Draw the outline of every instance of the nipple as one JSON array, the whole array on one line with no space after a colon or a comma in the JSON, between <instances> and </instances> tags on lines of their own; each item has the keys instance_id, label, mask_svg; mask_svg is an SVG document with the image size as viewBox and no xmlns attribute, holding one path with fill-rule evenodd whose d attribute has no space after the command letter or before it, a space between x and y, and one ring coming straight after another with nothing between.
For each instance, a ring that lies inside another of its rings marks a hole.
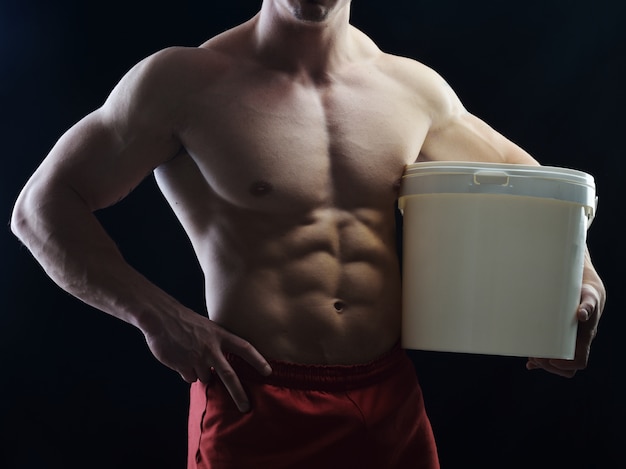
<instances>
[{"instance_id":1,"label":"nipple","mask_svg":"<svg viewBox=\"0 0 626 469\"><path fill-rule=\"evenodd\" d=\"M255 181L250 187L250 193L255 196L260 197L267 195L273 191L273 187L270 183L263 181Z\"/></svg>"}]
</instances>

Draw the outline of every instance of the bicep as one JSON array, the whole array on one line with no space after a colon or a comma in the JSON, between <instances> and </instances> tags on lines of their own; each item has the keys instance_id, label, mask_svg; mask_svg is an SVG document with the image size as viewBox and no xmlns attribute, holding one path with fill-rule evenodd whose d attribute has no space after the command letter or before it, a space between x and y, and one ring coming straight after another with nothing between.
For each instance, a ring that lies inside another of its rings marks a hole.
<instances>
[{"instance_id":1,"label":"bicep","mask_svg":"<svg viewBox=\"0 0 626 469\"><path fill-rule=\"evenodd\" d=\"M83 118L62 136L30 180L32 184L39 183L37 187L41 194L51 196L51 192L70 189L83 199L88 208L93 211L113 204L127 195L156 167L175 156L182 148L176 134L180 119L181 87L172 82L176 75L171 72L177 68L170 60L176 57L175 52L164 51L141 62L131 69L116 86L102 107Z\"/></svg>"},{"instance_id":2,"label":"bicep","mask_svg":"<svg viewBox=\"0 0 626 469\"><path fill-rule=\"evenodd\" d=\"M531 155L495 130L482 120L468 112L454 91L443 78L431 70L427 82L428 98L426 102L431 119L430 126L420 152L420 158L433 161L466 161L529 164L538 164Z\"/></svg>"},{"instance_id":3,"label":"bicep","mask_svg":"<svg viewBox=\"0 0 626 469\"><path fill-rule=\"evenodd\" d=\"M130 192L157 166L176 154L180 146L174 137L157 129L136 129L121 136L115 121L105 109L100 109L82 119L62 136L33 176L31 183L38 184L39 190L45 193L69 189L78 195L92 211L111 205L122 199Z\"/></svg>"},{"instance_id":4,"label":"bicep","mask_svg":"<svg viewBox=\"0 0 626 469\"><path fill-rule=\"evenodd\" d=\"M448 117L439 125L430 129L423 144L421 155L424 159L435 161L469 161L503 163L527 164L536 165L537 161L528 153L520 147L496 131L483 121L464 110L460 110Z\"/></svg>"}]
</instances>

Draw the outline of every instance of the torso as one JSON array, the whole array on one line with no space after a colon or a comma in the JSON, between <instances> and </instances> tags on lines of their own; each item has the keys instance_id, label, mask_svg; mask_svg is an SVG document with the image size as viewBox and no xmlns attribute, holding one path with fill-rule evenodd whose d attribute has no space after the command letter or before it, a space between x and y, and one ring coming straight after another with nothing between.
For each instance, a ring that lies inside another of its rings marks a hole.
<instances>
[{"instance_id":1,"label":"torso","mask_svg":"<svg viewBox=\"0 0 626 469\"><path fill-rule=\"evenodd\" d=\"M393 346L400 336L401 284L396 246L394 208L399 182L405 166L416 160L428 129L428 112L417 104L410 91L386 66L394 60L381 53L370 60L351 65L322 84L292 79L282 72L264 70L251 61L228 62L216 80L195 91L189 111L191 125L185 126L179 135L185 151L156 171L157 181L191 239L206 278L207 307L210 318L252 343L265 357L304 363L353 363L371 360Z\"/></svg>"}]
</instances>

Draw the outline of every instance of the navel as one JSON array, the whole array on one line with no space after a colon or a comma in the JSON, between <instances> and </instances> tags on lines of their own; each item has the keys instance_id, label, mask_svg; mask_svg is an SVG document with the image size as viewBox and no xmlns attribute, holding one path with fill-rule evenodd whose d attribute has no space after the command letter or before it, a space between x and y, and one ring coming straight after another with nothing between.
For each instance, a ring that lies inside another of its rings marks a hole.
<instances>
[{"instance_id":1,"label":"navel","mask_svg":"<svg viewBox=\"0 0 626 469\"><path fill-rule=\"evenodd\" d=\"M274 187L268 182L264 181L256 181L251 185L249 190L251 194L258 197L262 197L267 195L271 193Z\"/></svg>"},{"instance_id":2,"label":"navel","mask_svg":"<svg viewBox=\"0 0 626 469\"><path fill-rule=\"evenodd\" d=\"M334 309L339 313L343 312L346 306L344 302L340 301L336 301L333 306L334 306Z\"/></svg>"}]
</instances>

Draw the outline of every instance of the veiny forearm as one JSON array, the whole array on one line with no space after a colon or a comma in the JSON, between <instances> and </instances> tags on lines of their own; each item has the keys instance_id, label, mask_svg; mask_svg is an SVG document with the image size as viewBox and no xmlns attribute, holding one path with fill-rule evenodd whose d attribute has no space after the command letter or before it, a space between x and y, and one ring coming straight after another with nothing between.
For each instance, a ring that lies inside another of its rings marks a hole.
<instances>
[{"instance_id":1,"label":"veiny forearm","mask_svg":"<svg viewBox=\"0 0 626 469\"><path fill-rule=\"evenodd\" d=\"M11 222L12 230L31 252L47 273L60 287L90 305L138 327L144 332L151 327L165 308L183 308L175 300L149 281L126 262L119 250L82 199L69 187L57 187L52 190L36 187L36 183L26 187L17 201Z\"/></svg>"}]
</instances>

